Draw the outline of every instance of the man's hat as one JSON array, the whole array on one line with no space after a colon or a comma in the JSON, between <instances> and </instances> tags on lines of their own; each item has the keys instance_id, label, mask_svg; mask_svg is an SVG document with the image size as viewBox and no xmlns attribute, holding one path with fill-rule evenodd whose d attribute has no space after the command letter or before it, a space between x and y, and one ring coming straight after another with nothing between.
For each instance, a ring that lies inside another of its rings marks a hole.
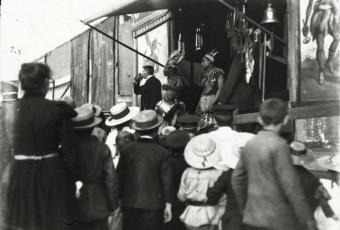
<instances>
[{"instance_id":1,"label":"man's hat","mask_svg":"<svg viewBox=\"0 0 340 230\"><path fill-rule=\"evenodd\" d=\"M163 119L162 117L157 115L157 113L153 110L142 110L144 111L140 111L133 119L133 121L131 125L131 128L138 131L145 131L154 129L160 126L163 121Z\"/></svg>"},{"instance_id":2,"label":"man's hat","mask_svg":"<svg viewBox=\"0 0 340 230\"><path fill-rule=\"evenodd\" d=\"M218 121L229 122L231 123L233 118L233 112L236 108L236 107L232 105L221 104L217 104L212 107L212 111L215 119Z\"/></svg>"},{"instance_id":3,"label":"man's hat","mask_svg":"<svg viewBox=\"0 0 340 230\"><path fill-rule=\"evenodd\" d=\"M99 117L102 111L102 108L98 105L94 104L92 104L94 113L94 116L98 117L98 115Z\"/></svg>"},{"instance_id":4,"label":"man's hat","mask_svg":"<svg viewBox=\"0 0 340 230\"><path fill-rule=\"evenodd\" d=\"M220 154L220 149L213 139L211 139L207 134L203 134L192 138L188 143L185 148L184 155L185 160L188 164L194 168L199 169L205 169L209 168L214 167L221 161Z\"/></svg>"},{"instance_id":5,"label":"man's hat","mask_svg":"<svg viewBox=\"0 0 340 230\"><path fill-rule=\"evenodd\" d=\"M294 141L290 143L290 153L294 164L297 165L301 165L306 167L307 168L311 165L316 163L316 160L311 150L306 148L305 144L299 141Z\"/></svg>"},{"instance_id":6,"label":"man's hat","mask_svg":"<svg viewBox=\"0 0 340 230\"><path fill-rule=\"evenodd\" d=\"M176 130L169 134L169 135L167 138L167 145L171 148L177 149L180 148L184 148L189 141L190 141L190 137L187 131L183 130Z\"/></svg>"},{"instance_id":7,"label":"man's hat","mask_svg":"<svg viewBox=\"0 0 340 230\"><path fill-rule=\"evenodd\" d=\"M198 123L198 122L200 119L200 117L196 115L192 114L188 114L190 115L184 115L180 116L177 118L177 122L182 129L187 130L193 131L197 131Z\"/></svg>"},{"instance_id":8,"label":"man's hat","mask_svg":"<svg viewBox=\"0 0 340 230\"><path fill-rule=\"evenodd\" d=\"M140 110L140 108L134 106L128 107L127 103L123 102L125 103L119 103L113 106L110 110L110 116L106 119L105 124L107 126L113 127L124 123L130 120L136 116Z\"/></svg>"},{"instance_id":9,"label":"man's hat","mask_svg":"<svg viewBox=\"0 0 340 230\"><path fill-rule=\"evenodd\" d=\"M93 105L91 104L85 104L81 106L74 109L77 113L77 116L73 118L72 119L73 128L79 130L83 130L95 127L95 126L99 125L102 120L102 118L96 117L94 115L93 109Z\"/></svg>"}]
</instances>

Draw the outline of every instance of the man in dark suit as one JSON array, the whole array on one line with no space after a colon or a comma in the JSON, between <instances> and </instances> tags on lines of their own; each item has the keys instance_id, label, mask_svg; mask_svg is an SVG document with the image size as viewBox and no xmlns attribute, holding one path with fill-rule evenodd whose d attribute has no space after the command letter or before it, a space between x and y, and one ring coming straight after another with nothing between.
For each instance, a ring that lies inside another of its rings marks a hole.
<instances>
[{"instance_id":1,"label":"man in dark suit","mask_svg":"<svg viewBox=\"0 0 340 230\"><path fill-rule=\"evenodd\" d=\"M172 185L171 164L167 150L159 144L155 142L154 138L161 123L162 119L152 110L143 110L134 119L131 127L139 132L140 138L136 141L125 146L120 153L120 160L117 170L121 186L121 199L123 211L123 226L124 230L158 230L162 229L163 223L171 221L171 205L173 197Z\"/></svg>"},{"instance_id":2,"label":"man in dark suit","mask_svg":"<svg viewBox=\"0 0 340 230\"><path fill-rule=\"evenodd\" d=\"M138 95L141 95L141 110L145 110L150 109L154 110L155 108L156 103L160 101L162 99L161 90L161 82L152 74L154 74L154 70L152 66L143 66L143 70L142 73L137 76L134 80L134 93Z\"/></svg>"}]
</instances>

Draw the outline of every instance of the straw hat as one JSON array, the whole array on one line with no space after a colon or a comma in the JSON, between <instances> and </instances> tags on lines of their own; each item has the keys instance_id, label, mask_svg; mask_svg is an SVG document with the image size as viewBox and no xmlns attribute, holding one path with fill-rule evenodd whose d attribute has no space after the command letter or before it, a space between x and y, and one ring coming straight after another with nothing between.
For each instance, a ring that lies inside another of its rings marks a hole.
<instances>
[{"instance_id":1,"label":"straw hat","mask_svg":"<svg viewBox=\"0 0 340 230\"><path fill-rule=\"evenodd\" d=\"M144 111L140 111L133 119L133 121L131 125L131 128L135 130L142 131L151 130L156 128L161 125L162 121L163 123L163 119L162 117L157 115L157 113L153 110L142 110Z\"/></svg>"},{"instance_id":2,"label":"straw hat","mask_svg":"<svg viewBox=\"0 0 340 230\"><path fill-rule=\"evenodd\" d=\"M124 123L130 120L136 116L140 110L140 108L134 106L128 107L127 103L123 102L125 103L119 103L113 106L110 110L110 116L106 119L105 124L106 125L111 127L119 125Z\"/></svg>"},{"instance_id":3,"label":"straw hat","mask_svg":"<svg viewBox=\"0 0 340 230\"><path fill-rule=\"evenodd\" d=\"M162 135L167 136L176 130L176 128L172 126L167 126L163 128L161 132Z\"/></svg>"},{"instance_id":4,"label":"straw hat","mask_svg":"<svg viewBox=\"0 0 340 230\"><path fill-rule=\"evenodd\" d=\"M203 134L192 138L188 143L185 149L184 153L184 157L187 163L194 168L199 169L205 169L210 168L216 166L221 159L220 156L220 150L218 146L213 139L211 139L207 134Z\"/></svg>"},{"instance_id":5,"label":"straw hat","mask_svg":"<svg viewBox=\"0 0 340 230\"><path fill-rule=\"evenodd\" d=\"M92 103L94 114L94 116L99 117L102 111L102 109L99 105L93 104Z\"/></svg>"},{"instance_id":6,"label":"straw hat","mask_svg":"<svg viewBox=\"0 0 340 230\"><path fill-rule=\"evenodd\" d=\"M308 167L311 164L316 162L316 160L311 150L306 148L305 144L299 141L293 141L290 145L290 151L294 166L295 165L300 165Z\"/></svg>"},{"instance_id":7,"label":"straw hat","mask_svg":"<svg viewBox=\"0 0 340 230\"><path fill-rule=\"evenodd\" d=\"M99 125L102 120L101 118L97 117L94 116L93 107L91 104L85 104L81 106L74 109L77 113L77 116L73 118L72 119L73 128L79 130L87 129L92 128L98 125Z\"/></svg>"}]
</instances>

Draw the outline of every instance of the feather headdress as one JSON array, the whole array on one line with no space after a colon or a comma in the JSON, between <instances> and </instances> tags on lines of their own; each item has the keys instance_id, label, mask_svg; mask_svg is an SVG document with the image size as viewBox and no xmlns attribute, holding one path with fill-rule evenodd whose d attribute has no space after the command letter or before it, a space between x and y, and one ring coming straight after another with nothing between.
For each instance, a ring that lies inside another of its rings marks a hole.
<instances>
[{"instance_id":1,"label":"feather headdress","mask_svg":"<svg viewBox=\"0 0 340 230\"><path fill-rule=\"evenodd\" d=\"M171 67L177 67L178 64L184 59L185 53L184 49L179 49L174 51L173 51L170 56L166 64L166 66Z\"/></svg>"},{"instance_id":2,"label":"feather headdress","mask_svg":"<svg viewBox=\"0 0 340 230\"><path fill-rule=\"evenodd\" d=\"M215 57L218 53L220 51L218 51L215 49L206 54L205 55L204 57L208 59L209 61L214 62L215 62Z\"/></svg>"}]
</instances>

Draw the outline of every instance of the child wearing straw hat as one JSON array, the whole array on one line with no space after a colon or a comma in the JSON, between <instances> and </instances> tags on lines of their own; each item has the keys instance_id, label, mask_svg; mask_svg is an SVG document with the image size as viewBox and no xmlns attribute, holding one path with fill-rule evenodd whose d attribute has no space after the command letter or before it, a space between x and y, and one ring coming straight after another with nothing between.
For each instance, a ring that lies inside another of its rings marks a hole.
<instances>
[{"instance_id":1,"label":"child wearing straw hat","mask_svg":"<svg viewBox=\"0 0 340 230\"><path fill-rule=\"evenodd\" d=\"M102 120L100 117L96 117L93 110L93 105L89 104L85 104L75 109L77 116L72 119L73 128L75 132L75 148L77 152L76 172L78 181L76 182L77 188L77 193L76 191L79 216L79 221L76 225L76 229L107 230L108 228L108 218L118 207L119 196L118 191L118 177L115 170L109 148L105 144L100 142L96 137L92 135L93 128L99 125Z\"/></svg>"},{"instance_id":2,"label":"child wearing straw hat","mask_svg":"<svg viewBox=\"0 0 340 230\"><path fill-rule=\"evenodd\" d=\"M185 223L187 229L191 230L198 229L203 230L207 229L212 230L217 229L221 218L225 210L225 206L226 200L224 195L216 205L205 203L206 199L206 193L209 187L212 187L215 182L221 174L223 172L214 168L220 160L220 148L216 145L215 141L206 134L202 134L197 136L190 140L185 149L184 153L184 157L186 161L191 167L185 170L182 176L179 190L177 196L182 202L186 202L187 206L180 218L183 223Z\"/></svg>"}]
</instances>

